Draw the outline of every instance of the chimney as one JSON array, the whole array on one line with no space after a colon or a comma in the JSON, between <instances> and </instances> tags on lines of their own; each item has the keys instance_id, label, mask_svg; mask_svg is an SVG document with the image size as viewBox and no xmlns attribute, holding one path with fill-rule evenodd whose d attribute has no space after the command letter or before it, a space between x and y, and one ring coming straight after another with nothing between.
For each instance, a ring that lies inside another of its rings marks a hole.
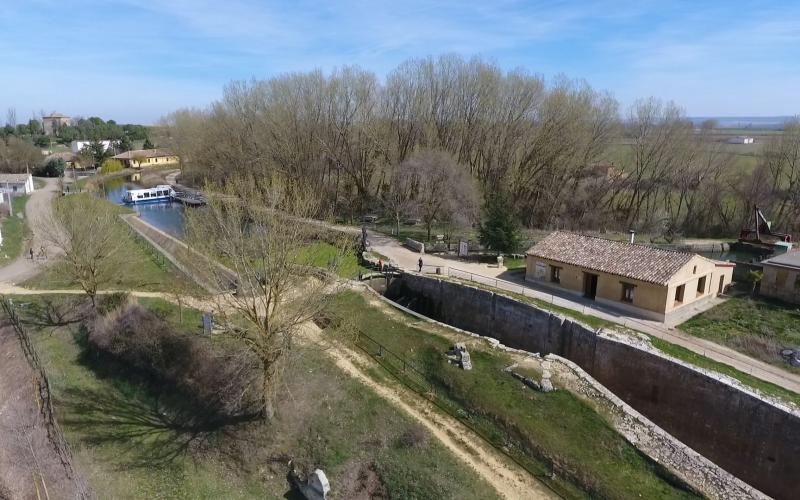
<instances>
[{"instance_id":1,"label":"chimney","mask_svg":"<svg viewBox=\"0 0 800 500\"><path fill-rule=\"evenodd\" d=\"M635 230L631 229L630 231L629 229L630 237L630 243L633 244L635 239Z\"/></svg>"}]
</instances>

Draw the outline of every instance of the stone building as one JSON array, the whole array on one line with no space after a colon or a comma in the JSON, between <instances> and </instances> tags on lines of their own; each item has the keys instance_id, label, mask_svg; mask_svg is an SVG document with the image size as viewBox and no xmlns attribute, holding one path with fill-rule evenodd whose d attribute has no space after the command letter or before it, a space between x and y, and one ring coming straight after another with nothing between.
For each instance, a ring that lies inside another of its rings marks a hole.
<instances>
[{"instance_id":1,"label":"stone building","mask_svg":"<svg viewBox=\"0 0 800 500\"><path fill-rule=\"evenodd\" d=\"M42 117L42 124L45 135L51 136L56 134L61 127L71 125L72 121L70 117L59 113L54 113L50 115Z\"/></svg>"},{"instance_id":2,"label":"stone building","mask_svg":"<svg viewBox=\"0 0 800 500\"><path fill-rule=\"evenodd\" d=\"M685 317L689 312L686 307L709 299L725 291L732 281L733 264L711 260L696 254L666 250L650 246L615 241L563 231L553 232L527 251L526 280L570 292L639 316L663 322Z\"/></svg>"},{"instance_id":3,"label":"stone building","mask_svg":"<svg viewBox=\"0 0 800 500\"><path fill-rule=\"evenodd\" d=\"M800 251L795 251L770 258L760 263L763 265L763 276L760 285L760 294L765 296L779 299L796 304L800 304Z\"/></svg>"}]
</instances>

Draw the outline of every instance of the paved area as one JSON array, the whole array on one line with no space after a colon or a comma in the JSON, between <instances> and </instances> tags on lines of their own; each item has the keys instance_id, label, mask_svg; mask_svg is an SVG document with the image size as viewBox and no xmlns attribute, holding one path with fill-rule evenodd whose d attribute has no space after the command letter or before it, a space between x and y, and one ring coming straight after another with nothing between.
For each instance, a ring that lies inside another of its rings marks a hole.
<instances>
[{"instance_id":1,"label":"paved area","mask_svg":"<svg viewBox=\"0 0 800 500\"><path fill-rule=\"evenodd\" d=\"M401 245L397 240L383 234L369 233L370 249L385 255L394 264L402 269L416 271L418 267L418 260L421 256L424 264L423 273L436 273L436 267L440 267L442 275L478 283L549 302L554 305L612 322L665 340L764 380L800 394L800 376L750 357L737 351L713 342L686 334L670 325L632 316L578 296L565 293L550 293L554 290L540 288L525 281L523 273L508 272L505 268L475 263L461 262L432 255L421 255ZM725 299L717 298L691 307L691 313L696 314L713 307Z\"/></svg>"},{"instance_id":2,"label":"paved area","mask_svg":"<svg viewBox=\"0 0 800 500\"><path fill-rule=\"evenodd\" d=\"M50 214L52 209L52 200L59 193L58 178L42 178L46 185L42 188L35 190L30 196L25 209L25 217L26 223L31 232L28 240L24 242L21 255L16 259L0 269L0 282L13 283L19 283L33 276L40 271L44 262L40 260L31 260L29 250L33 248L35 256L39 254L41 247L44 246L47 257L55 256L59 250L46 244L42 236L38 221Z\"/></svg>"}]
</instances>

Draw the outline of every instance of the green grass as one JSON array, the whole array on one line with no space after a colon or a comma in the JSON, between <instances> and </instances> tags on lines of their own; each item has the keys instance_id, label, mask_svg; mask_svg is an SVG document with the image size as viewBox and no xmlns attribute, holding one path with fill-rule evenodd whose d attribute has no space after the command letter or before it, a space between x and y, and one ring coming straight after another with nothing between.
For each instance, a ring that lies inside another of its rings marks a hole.
<instances>
[{"instance_id":1,"label":"green grass","mask_svg":"<svg viewBox=\"0 0 800 500\"><path fill-rule=\"evenodd\" d=\"M424 441L410 446L402 437L417 427L409 417L341 371L317 347L298 347L287 369L277 417L269 423L258 421L207 430L194 430L171 420L181 407L181 398L162 384L152 384L113 362L88 354L84 336L78 327L33 331L32 335L49 378L55 399L55 412L80 468L99 498L215 498L238 499L283 498L289 487L285 478L287 461L291 457L297 467L322 468L334 486L338 498L353 498L362 473L374 472L383 488L399 498L437 498L496 499L497 493L423 430ZM141 302L163 314L164 304Z\"/></svg>"},{"instance_id":2,"label":"green grass","mask_svg":"<svg viewBox=\"0 0 800 500\"><path fill-rule=\"evenodd\" d=\"M409 370L393 369L396 376L412 381L415 377L423 377L422 386L433 392L440 404L453 409L497 446L503 446L532 469L546 474L551 462L558 463L558 481L548 483L566 497L588 496L610 498L686 498L694 495L675 486L659 466L642 455L586 404L567 391L542 394L526 388L502 370L513 362L507 354L473 347L470 352L474 370L464 371L447 363L443 355L452 343L447 338L393 319L367 304L363 297L351 291L338 296L332 311L340 318L354 318L359 329L418 368L422 375L417 375ZM374 353L378 347L363 338L358 343ZM382 365L392 371L391 356L384 353Z\"/></svg>"},{"instance_id":3,"label":"green grass","mask_svg":"<svg viewBox=\"0 0 800 500\"><path fill-rule=\"evenodd\" d=\"M317 241L303 248L297 255L296 260L305 265L330 269L334 267L338 275L344 278L352 278L356 276L365 269L360 266L357 258L354 252L350 251L343 254L341 250L328 242L322 241Z\"/></svg>"},{"instance_id":4,"label":"green grass","mask_svg":"<svg viewBox=\"0 0 800 500\"><path fill-rule=\"evenodd\" d=\"M791 367L781 356L779 351L783 348L800 346L800 307L765 298L733 297L679 325L680 329L692 335L724 345L771 364L790 370L799 371Z\"/></svg>"},{"instance_id":5,"label":"green grass","mask_svg":"<svg viewBox=\"0 0 800 500\"><path fill-rule=\"evenodd\" d=\"M708 358L683 347L649 335L652 345L666 354L699 367L709 369L736 379L745 385L753 388L763 393L795 404L800 406L800 394L796 393L743 372L725 364Z\"/></svg>"},{"instance_id":6,"label":"green grass","mask_svg":"<svg viewBox=\"0 0 800 500\"><path fill-rule=\"evenodd\" d=\"M29 195L12 197L13 216L6 217L2 222L2 236L3 240L2 249L0 253L0 266L4 265L19 257L22 251L24 242L28 234L29 229L24 218L18 216L24 213L25 206L29 198Z\"/></svg>"},{"instance_id":7,"label":"green grass","mask_svg":"<svg viewBox=\"0 0 800 500\"><path fill-rule=\"evenodd\" d=\"M189 279L177 270L158 252L142 239L137 236L122 219L116 221L123 230L126 240L124 247L128 258L111 281L102 285L100 289L112 290L161 291L167 292L173 290L178 286L185 288L193 286ZM22 284L27 287L37 289L77 289L78 285L68 278L62 263L55 263L36 276ZM120 214L131 213L129 209L116 205L109 201L103 199L101 202L106 209ZM92 196L89 194L82 194L60 199L56 202L65 203L76 196Z\"/></svg>"},{"instance_id":8,"label":"green grass","mask_svg":"<svg viewBox=\"0 0 800 500\"><path fill-rule=\"evenodd\" d=\"M504 258L504 265L507 269L511 270L518 269L526 269L526 260L519 258Z\"/></svg>"}]
</instances>

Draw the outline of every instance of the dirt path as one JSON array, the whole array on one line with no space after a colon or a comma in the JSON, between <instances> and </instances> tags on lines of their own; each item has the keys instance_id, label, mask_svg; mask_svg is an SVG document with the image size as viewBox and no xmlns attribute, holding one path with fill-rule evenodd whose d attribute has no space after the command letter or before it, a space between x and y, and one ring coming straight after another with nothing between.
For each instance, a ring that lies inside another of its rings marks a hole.
<instances>
[{"instance_id":1,"label":"dirt path","mask_svg":"<svg viewBox=\"0 0 800 500\"><path fill-rule=\"evenodd\" d=\"M30 260L29 252L31 248L38 254L40 247L47 246L46 252L49 257L56 254L57 249L45 244L39 232L37 221L42 217L50 213L52 201L58 191L58 179L52 178L43 178L45 186L32 192L25 206L25 222L31 232L29 238L24 242L21 255L13 261L0 269L0 282L18 283L27 279L38 273L42 269L39 261Z\"/></svg>"},{"instance_id":2,"label":"dirt path","mask_svg":"<svg viewBox=\"0 0 800 500\"><path fill-rule=\"evenodd\" d=\"M502 497L510 499L558 498L550 490L506 457L487 444L459 421L440 412L432 404L406 389L377 382L365 373L365 369L375 364L363 355L340 346L326 343L319 328L312 324L302 332L307 340L325 344L324 352L334 360L338 368L371 389L377 394L419 422L454 455L468 465L497 491Z\"/></svg>"},{"instance_id":3,"label":"dirt path","mask_svg":"<svg viewBox=\"0 0 800 500\"><path fill-rule=\"evenodd\" d=\"M0 331L0 498L19 499L52 498L78 498L79 486L63 464L60 456L50 440L46 423L40 409L35 374L22 352L18 338L10 326L1 326Z\"/></svg>"}]
</instances>

